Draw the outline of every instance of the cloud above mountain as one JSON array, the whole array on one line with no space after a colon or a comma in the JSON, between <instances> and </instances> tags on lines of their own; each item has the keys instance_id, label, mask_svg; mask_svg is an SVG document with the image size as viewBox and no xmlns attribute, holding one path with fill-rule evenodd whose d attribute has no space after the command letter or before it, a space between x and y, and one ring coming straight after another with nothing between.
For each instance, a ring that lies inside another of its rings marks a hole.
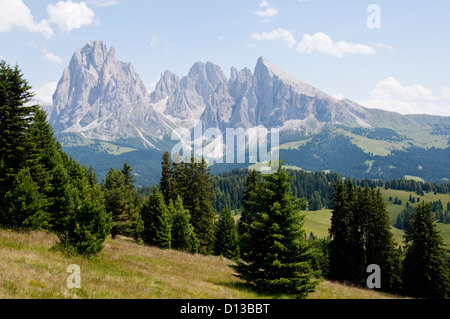
<instances>
[{"instance_id":1,"label":"cloud above mountain","mask_svg":"<svg viewBox=\"0 0 450 319\"><path fill-rule=\"evenodd\" d=\"M376 54L376 51L373 47L361 44L356 44L351 42L343 41L334 42L329 36L321 32L318 32L313 35L305 34L302 39L299 43L296 49L299 53L306 53L310 54L316 52L317 52L333 56L333 57L342 58L346 56L358 54L366 55L367 56Z\"/></svg>"},{"instance_id":2,"label":"cloud above mountain","mask_svg":"<svg viewBox=\"0 0 450 319\"><path fill-rule=\"evenodd\" d=\"M47 38L52 37L54 33L52 29L49 25L47 20L43 20L39 22L36 22L28 7L24 4L22 0L4 0L0 2L0 33L7 32L14 28L22 28L34 33L39 33Z\"/></svg>"},{"instance_id":3,"label":"cloud above mountain","mask_svg":"<svg viewBox=\"0 0 450 319\"><path fill-rule=\"evenodd\" d=\"M276 16L278 13L278 8L277 8L270 4L266 1L262 1L260 4L260 10L255 11L254 14L260 17L268 18L271 17Z\"/></svg>"},{"instance_id":4,"label":"cloud above mountain","mask_svg":"<svg viewBox=\"0 0 450 319\"><path fill-rule=\"evenodd\" d=\"M88 0L88 3L94 6L95 7L109 7L118 5L121 2L118 0Z\"/></svg>"},{"instance_id":5,"label":"cloud above mountain","mask_svg":"<svg viewBox=\"0 0 450 319\"><path fill-rule=\"evenodd\" d=\"M251 35L251 38L258 41L276 41L280 40L290 48L292 48L296 43L296 41L292 32L288 30L281 28L277 28L269 32L255 33Z\"/></svg>"},{"instance_id":6,"label":"cloud above mountain","mask_svg":"<svg viewBox=\"0 0 450 319\"><path fill-rule=\"evenodd\" d=\"M450 88L444 88L439 93L434 93L428 88L420 84L405 85L401 83L393 77L389 77L377 83L370 93L371 99L367 101L360 102L361 105L371 108L376 108L400 113L401 114L431 114L443 116L450 116Z\"/></svg>"},{"instance_id":7,"label":"cloud above mountain","mask_svg":"<svg viewBox=\"0 0 450 319\"><path fill-rule=\"evenodd\" d=\"M296 51L302 54L320 53L332 56L338 58L342 58L353 55L363 55L368 56L375 55L377 51L373 46L358 44L346 41L340 41L336 42L327 35L321 32L318 32L313 35L304 34L301 41L297 43L297 42L292 31L279 27L268 32L254 33L249 37L252 39L258 41L280 41L280 40L290 48L296 47ZM377 44L378 48L383 44Z\"/></svg>"},{"instance_id":8,"label":"cloud above mountain","mask_svg":"<svg viewBox=\"0 0 450 319\"><path fill-rule=\"evenodd\" d=\"M30 32L42 34L45 38L50 38L54 36L54 25L58 28L61 33L70 33L72 30L98 23L95 19L95 12L84 2L73 2L72 0L60 1L55 4L51 3L47 5L46 10L48 17L38 22L35 19L30 10L22 0L2 0L0 3L0 33L9 31L14 28L19 28L24 29ZM97 6L106 5L111 5L114 1L98 1Z\"/></svg>"},{"instance_id":9,"label":"cloud above mountain","mask_svg":"<svg viewBox=\"0 0 450 319\"><path fill-rule=\"evenodd\" d=\"M93 24L95 15L94 11L87 6L84 2L77 3L70 0L66 1L60 1L54 5L50 3L47 7L47 12L49 16L49 23L56 24L61 32L68 33L75 29L79 29L79 28Z\"/></svg>"}]
</instances>

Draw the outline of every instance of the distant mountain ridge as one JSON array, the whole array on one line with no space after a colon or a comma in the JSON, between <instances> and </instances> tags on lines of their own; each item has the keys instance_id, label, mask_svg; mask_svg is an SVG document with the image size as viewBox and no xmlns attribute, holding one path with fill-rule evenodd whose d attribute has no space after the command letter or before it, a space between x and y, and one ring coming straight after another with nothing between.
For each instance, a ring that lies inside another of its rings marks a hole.
<instances>
[{"instance_id":1,"label":"distant mountain ridge","mask_svg":"<svg viewBox=\"0 0 450 319\"><path fill-rule=\"evenodd\" d=\"M50 117L50 123L65 145L73 146L79 139L73 139L74 134L87 139L110 142L126 149L150 149L160 152L171 149L170 136L174 128L181 127L192 129L196 122L201 121L204 129L217 127L224 132L226 128L250 128L255 127L280 128L282 156L290 159L290 164L308 170L308 164L296 162L292 154L303 149L316 150L309 143L337 143L332 137L339 134L339 144L350 143L368 156L360 156L359 172L367 171L367 176L376 177L391 176L396 166L373 156L390 156L394 151L407 152L411 147L448 149L450 140L450 117L443 117L427 115L403 115L382 110L366 108L346 99L338 100L289 74L263 57L259 58L253 71L247 68L241 70L231 67L230 78L226 77L220 67L211 62L196 62L186 75L181 77L168 70L162 74L153 91L149 92L131 64L116 60L114 47L108 48L102 41L89 41L84 47L75 51L69 65L64 71L53 97ZM441 179L450 179L450 159L440 174L426 174ZM310 165L316 169L333 171L332 163L322 161L328 166ZM319 156L338 156L331 153L323 153ZM411 175L403 169L397 174ZM312 138L326 132L321 138Z\"/></svg>"},{"instance_id":2,"label":"distant mountain ridge","mask_svg":"<svg viewBox=\"0 0 450 319\"><path fill-rule=\"evenodd\" d=\"M87 137L110 141L120 137L141 136L161 137L171 132L167 123L177 126L191 127L196 120L201 120L205 128L216 127L223 129L241 127L246 128L260 126L298 131L321 127L327 124L354 127L375 128L384 126L379 120L380 116L401 124L417 124L414 118L386 111L368 109L348 100L338 100L287 73L263 57L259 58L253 72L247 68L240 71L232 67L230 79L226 78L220 67L210 62L198 62L194 64L187 75L181 78L169 71L163 73L153 92L148 92L139 76L135 71L131 63L116 61L114 46L108 50L102 41L90 41L82 49L76 50L58 85L53 97L53 111L50 117L50 121L56 132L77 132Z\"/></svg>"}]
</instances>

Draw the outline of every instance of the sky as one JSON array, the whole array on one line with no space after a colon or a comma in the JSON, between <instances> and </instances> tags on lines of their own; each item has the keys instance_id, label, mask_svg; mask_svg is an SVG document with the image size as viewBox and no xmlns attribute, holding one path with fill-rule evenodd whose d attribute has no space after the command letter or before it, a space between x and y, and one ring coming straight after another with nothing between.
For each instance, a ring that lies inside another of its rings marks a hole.
<instances>
[{"instance_id":1,"label":"sky","mask_svg":"<svg viewBox=\"0 0 450 319\"><path fill-rule=\"evenodd\" d=\"M240 0L84 0L0 0L0 58L12 65L18 65L39 99L49 102L56 87L75 50L81 48L90 40L101 40L109 47L114 46L118 60L131 62L150 92L164 71L169 70L181 77L186 75L194 62L213 62L220 67L228 78L232 67L254 69L258 58L263 56L289 73L338 99L346 98L370 108L379 108L404 114L427 114L450 116L450 0L421 1L391 0Z\"/></svg>"}]
</instances>

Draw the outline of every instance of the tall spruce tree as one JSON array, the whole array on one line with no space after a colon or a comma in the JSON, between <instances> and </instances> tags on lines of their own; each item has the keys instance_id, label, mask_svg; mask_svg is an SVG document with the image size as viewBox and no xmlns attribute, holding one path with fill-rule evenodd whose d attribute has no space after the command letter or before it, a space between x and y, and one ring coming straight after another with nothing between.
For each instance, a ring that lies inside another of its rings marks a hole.
<instances>
[{"instance_id":1,"label":"tall spruce tree","mask_svg":"<svg viewBox=\"0 0 450 319\"><path fill-rule=\"evenodd\" d=\"M238 239L237 234L236 225L229 208L225 207L223 210L216 227L216 230L214 246L214 254L221 256L231 259L235 259L239 256Z\"/></svg>"},{"instance_id":2,"label":"tall spruce tree","mask_svg":"<svg viewBox=\"0 0 450 319\"><path fill-rule=\"evenodd\" d=\"M51 192L50 174L48 173L53 169L57 162L56 154L58 150L58 145L51 126L47 121L47 114L42 108L36 107L34 111L32 121L28 128L26 138L27 136L27 166L31 168L32 173L35 177L36 182L40 185L43 193L48 192L49 187Z\"/></svg>"},{"instance_id":3,"label":"tall spruce tree","mask_svg":"<svg viewBox=\"0 0 450 319\"><path fill-rule=\"evenodd\" d=\"M265 291L294 293L298 298L305 298L310 292L314 291L318 282L314 277L318 274L313 271L310 263L311 257L311 247L306 241L303 228L304 218L300 211L305 202L291 195L289 178L286 172L282 167L280 162L276 173L265 176L259 200L261 204L259 212L255 214L253 222L249 226L249 235L246 240L245 249L241 254L243 261L238 261L233 268L238 272L237 276L245 280L257 288Z\"/></svg>"},{"instance_id":4,"label":"tall spruce tree","mask_svg":"<svg viewBox=\"0 0 450 319\"><path fill-rule=\"evenodd\" d=\"M130 165L126 162L125 162L123 167L121 170L123 174L124 178L124 186L128 189L132 191L136 190L135 189L134 183L136 182L133 176L132 169Z\"/></svg>"},{"instance_id":5,"label":"tall spruce tree","mask_svg":"<svg viewBox=\"0 0 450 319\"><path fill-rule=\"evenodd\" d=\"M29 168L21 169L15 176L15 179L11 189L5 194L5 201L9 203L9 209L4 215L4 226L11 228L22 230L40 230L49 228L49 217L45 207L45 198L39 191L39 186L32 179Z\"/></svg>"},{"instance_id":6,"label":"tall spruce tree","mask_svg":"<svg viewBox=\"0 0 450 319\"><path fill-rule=\"evenodd\" d=\"M381 194L380 190L375 191L373 188L370 192L370 197L371 209L366 213L369 217L365 236L366 240L365 247L365 260L364 269L373 264L380 266L381 274L381 290L392 292L400 292L401 288L401 261L399 252L390 229L389 214L386 209L386 205Z\"/></svg>"},{"instance_id":7,"label":"tall spruce tree","mask_svg":"<svg viewBox=\"0 0 450 319\"><path fill-rule=\"evenodd\" d=\"M332 198L332 205L333 207L331 221L331 226L329 230L330 237L329 252L330 268L329 275L330 279L341 281L351 281L351 273L349 270L349 265L351 265L353 240L353 233L351 227L353 221L353 217L346 186L342 180L334 186L334 192Z\"/></svg>"},{"instance_id":8,"label":"tall spruce tree","mask_svg":"<svg viewBox=\"0 0 450 319\"><path fill-rule=\"evenodd\" d=\"M242 210L241 217L238 223L238 232L240 236L245 236L248 232L248 228L253 221L256 214L259 210L259 204L258 200L260 196L261 186L261 182L259 174L256 170L251 170L248 175L246 181L244 185L245 188L243 192L242 199Z\"/></svg>"},{"instance_id":9,"label":"tall spruce tree","mask_svg":"<svg viewBox=\"0 0 450 319\"><path fill-rule=\"evenodd\" d=\"M171 232L170 217L168 209L165 203L164 198L160 191L155 187L153 187L152 192L144 201L142 205L140 214L143 222L144 228L141 236L144 243L164 248L171 248Z\"/></svg>"},{"instance_id":10,"label":"tall spruce tree","mask_svg":"<svg viewBox=\"0 0 450 319\"><path fill-rule=\"evenodd\" d=\"M376 191L367 187L356 187L348 180L346 188L343 182L338 183L333 194L333 209L332 222L330 230L330 262L329 277L335 280L349 282L361 286L365 286L367 277L366 268L373 263L380 266L382 274L381 290L396 292L400 290L401 281L400 274L401 268L400 255L390 231L389 215L380 191Z\"/></svg>"},{"instance_id":11,"label":"tall spruce tree","mask_svg":"<svg viewBox=\"0 0 450 319\"><path fill-rule=\"evenodd\" d=\"M91 256L97 254L102 250L104 241L110 233L112 225L112 215L106 211L103 194L98 184L93 186L90 184L86 167L83 166L78 169L79 175L73 179L69 188L69 200L66 215L63 222L62 231L58 233L59 238L66 249L77 253L83 255Z\"/></svg>"},{"instance_id":12,"label":"tall spruce tree","mask_svg":"<svg viewBox=\"0 0 450 319\"><path fill-rule=\"evenodd\" d=\"M188 210L184 208L182 200L180 196L178 196L175 202L170 201L168 209L169 209L171 220L171 248L176 249L183 250L192 253L196 253L198 250L198 242L196 234L193 226L190 221L191 218Z\"/></svg>"},{"instance_id":13,"label":"tall spruce tree","mask_svg":"<svg viewBox=\"0 0 450 319\"><path fill-rule=\"evenodd\" d=\"M9 202L5 200L6 193L12 189L13 185L16 181L16 175L20 170L26 166L27 139L26 132L33 117L33 113L37 107L27 105L33 96L30 86L17 66L12 68L4 61L0 61L0 224L4 224L5 215L9 213Z\"/></svg>"},{"instance_id":14,"label":"tall spruce tree","mask_svg":"<svg viewBox=\"0 0 450 319\"><path fill-rule=\"evenodd\" d=\"M142 226L137 202L137 193L134 186L134 181L131 174L132 169L126 162L122 170L116 170L112 168L108 171L105 179L102 184L102 188L105 198L105 205L108 212L112 213L113 219L113 226L111 232L113 240L118 235L129 236L139 241Z\"/></svg>"},{"instance_id":15,"label":"tall spruce tree","mask_svg":"<svg viewBox=\"0 0 450 319\"><path fill-rule=\"evenodd\" d=\"M49 209L49 218L51 226L51 230L58 234L64 232L64 220L66 216L68 210L71 194L71 187L70 183L71 181L65 165L60 153L61 152L57 152L56 156L58 159L56 160L57 164L55 166L52 170L52 180L51 182L53 187L52 191L49 196L52 200L51 205Z\"/></svg>"},{"instance_id":16,"label":"tall spruce tree","mask_svg":"<svg viewBox=\"0 0 450 319\"><path fill-rule=\"evenodd\" d=\"M188 209L191 216L191 221L198 239L199 247L197 252L208 255L213 253L214 239L214 231L215 215L212 202L215 195L211 172L204 158L200 161L196 160L193 156L190 161L180 162L174 162L172 166L173 182L173 188L174 196L181 196L183 201L184 207Z\"/></svg>"},{"instance_id":17,"label":"tall spruce tree","mask_svg":"<svg viewBox=\"0 0 450 319\"><path fill-rule=\"evenodd\" d=\"M204 158L202 158L201 162L194 167L193 184L197 186L197 194L199 206L191 212L192 216L192 222L196 231L196 233L199 239L199 252L206 254L212 254L214 242L214 230L216 215L213 209L213 201L215 194L213 185L211 172Z\"/></svg>"},{"instance_id":18,"label":"tall spruce tree","mask_svg":"<svg viewBox=\"0 0 450 319\"><path fill-rule=\"evenodd\" d=\"M166 151L163 155L162 162L162 171L161 175L160 188L163 195L166 203L168 205L172 199L172 201L176 200L176 199L173 188L173 182L171 162L170 157L170 153Z\"/></svg>"},{"instance_id":19,"label":"tall spruce tree","mask_svg":"<svg viewBox=\"0 0 450 319\"><path fill-rule=\"evenodd\" d=\"M416 211L411 214L405 234L405 257L403 261L403 272L402 274L404 293L413 297L437 299L449 297L450 290L449 273L449 264L443 257L444 253L443 240L437 229L436 224L435 216L429 203L422 201L418 206Z\"/></svg>"}]
</instances>

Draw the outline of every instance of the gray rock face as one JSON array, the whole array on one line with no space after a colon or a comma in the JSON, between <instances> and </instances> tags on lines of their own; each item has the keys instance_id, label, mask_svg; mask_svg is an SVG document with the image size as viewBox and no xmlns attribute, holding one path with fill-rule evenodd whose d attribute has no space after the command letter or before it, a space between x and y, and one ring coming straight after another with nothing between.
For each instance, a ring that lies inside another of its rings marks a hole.
<instances>
[{"instance_id":1,"label":"gray rock face","mask_svg":"<svg viewBox=\"0 0 450 319\"><path fill-rule=\"evenodd\" d=\"M339 124L357 126L370 126L370 111L348 100L337 100L292 76L262 57L258 59L254 72L246 68L239 71L233 67L228 80L220 68L211 62L204 63L198 62L193 65L187 76L181 78L169 71L163 73L153 92L150 95L131 64L117 61L114 48L108 49L102 41L91 41L82 48L76 51L61 78L53 97L53 105L50 121L56 133L63 132L78 132L86 137L112 141L119 138L139 137L145 140L147 136L161 137L170 132L168 128L180 126L192 128L196 121L202 121L204 128L245 128L263 126L269 129L277 127L283 129L302 130L319 127L326 124Z\"/></svg>"},{"instance_id":2,"label":"gray rock face","mask_svg":"<svg viewBox=\"0 0 450 319\"><path fill-rule=\"evenodd\" d=\"M255 76L257 81L257 85L255 91L258 98L258 105L256 117L257 123L266 127L282 127L286 122L293 121L302 121L314 119L318 123L350 125L357 122L363 123L368 114L363 112L363 108L353 104L337 100L327 95L321 91L299 80L272 64L264 58L260 58L255 68Z\"/></svg>"},{"instance_id":3,"label":"gray rock face","mask_svg":"<svg viewBox=\"0 0 450 319\"><path fill-rule=\"evenodd\" d=\"M163 100L172 95L178 86L180 82L180 80L178 76L169 71L165 71L161 76L160 81L156 84L155 89L150 96L150 103L157 103Z\"/></svg>"},{"instance_id":4,"label":"gray rock face","mask_svg":"<svg viewBox=\"0 0 450 319\"><path fill-rule=\"evenodd\" d=\"M264 126L268 129L278 127L286 129L302 130L310 126L316 127L325 124L344 124L361 126L369 126L365 120L370 114L367 110L349 101L340 101L333 98L292 76L262 57L258 60L253 74L248 68L239 71L235 68L231 69L230 80L226 79L219 67L209 62L205 64L198 62L191 69L188 75L177 82L170 72L163 76L152 96L158 96L157 101L167 97L168 101L163 113L185 125L192 125L192 120L201 120L205 128L216 127L223 129L229 128Z\"/></svg>"},{"instance_id":5,"label":"gray rock face","mask_svg":"<svg viewBox=\"0 0 450 319\"><path fill-rule=\"evenodd\" d=\"M91 41L81 49L75 52L68 67L66 68L54 94L53 99L54 108L50 118L51 123L56 133L63 132L78 132L87 137L105 140L111 140L122 137L138 136L142 134L155 135L165 135L166 130L158 115L150 106L147 90L131 64L122 62L116 60L114 47L108 51L106 45L99 41Z\"/></svg>"},{"instance_id":6,"label":"gray rock face","mask_svg":"<svg viewBox=\"0 0 450 319\"><path fill-rule=\"evenodd\" d=\"M238 127L248 128L252 126L256 123L256 116L258 104L258 98L255 91L257 80L253 75L251 71L247 68L240 71L233 67L231 70L231 75L228 84L229 91L235 102L232 114L231 123Z\"/></svg>"},{"instance_id":7,"label":"gray rock face","mask_svg":"<svg viewBox=\"0 0 450 319\"><path fill-rule=\"evenodd\" d=\"M220 68L210 62L205 63L199 62L194 64L187 75L181 79L171 95L169 95L164 114L181 121L186 121L188 126L192 125L194 120L200 120L204 112L206 112L205 117L211 120L215 125L216 121L214 119L215 115L210 113L222 108L218 104L223 104L222 98L227 99L228 97L220 96L226 93L226 78ZM163 86L164 79L162 78L156 87ZM213 101L211 105L211 98Z\"/></svg>"}]
</instances>

